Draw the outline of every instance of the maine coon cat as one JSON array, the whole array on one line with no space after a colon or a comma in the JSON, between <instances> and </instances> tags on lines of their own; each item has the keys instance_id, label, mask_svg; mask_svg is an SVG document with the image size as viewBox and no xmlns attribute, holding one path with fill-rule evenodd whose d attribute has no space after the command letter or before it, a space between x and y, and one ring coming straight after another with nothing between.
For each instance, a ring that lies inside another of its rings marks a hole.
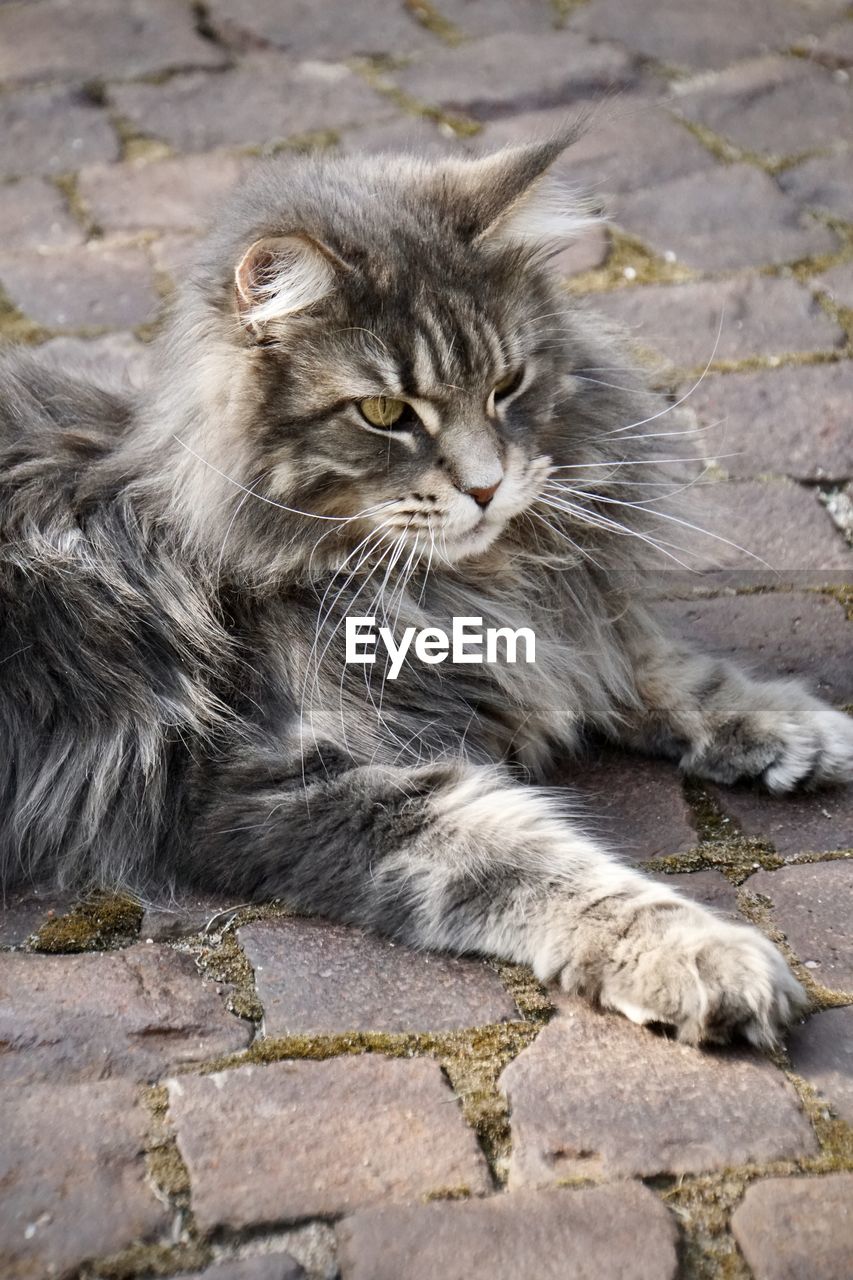
<instances>
[{"instance_id":1,"label":"maine coon cat","mask_svg":"<svg viewBox=\"0 0 853 1280\"><path fill-rule=\"evenodd\" d=\"M186 279L158 345L156 371L143 394L112 394L13 352L0 369L0 846L6 883L52 878L65 886L129 884L145 892L179 881L253 900L282 896L301 909L380 930L414 946L491 954L518 962L637 1021L671 1024L686 1042L723 1040L736 1031L764 1045L805 1006L803 992L774 947L752 928L726 922L615 860L536 779L589 728L719 782L755 777L776 791L853 777L853 723L790 682L760 683L664 637L630 583L662 524L653 451L666 405L647 392L603 327L571 303L549 274L542 248L585 222L554 199L547 172L567 138L471 160L293 158L270 165L240 191ZM452 616L482 616L485 626L532 627L537 645L535 665L405 665L397 681L344 661L343 619L352 614L449 631Z\"/></svg>"}]
</instances>

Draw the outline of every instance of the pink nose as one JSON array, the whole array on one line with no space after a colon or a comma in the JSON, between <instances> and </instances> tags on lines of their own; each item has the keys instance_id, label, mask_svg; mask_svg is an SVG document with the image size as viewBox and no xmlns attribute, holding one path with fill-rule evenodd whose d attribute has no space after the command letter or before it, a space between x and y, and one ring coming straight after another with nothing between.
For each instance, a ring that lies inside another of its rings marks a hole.
<instances>
[{"instance_id":1,"label":"pink nose","mask_svg":"<svg viewBox=\"0 0 853 1280\"><path fill-rule=\"evenodd\" d=\"M471 488L466 490L466 493L473 498L478 505L483 508L487 507L491 501L500 485L500 480L497 483L489 487L483 488Z\"/></svg>"}]
</instances>

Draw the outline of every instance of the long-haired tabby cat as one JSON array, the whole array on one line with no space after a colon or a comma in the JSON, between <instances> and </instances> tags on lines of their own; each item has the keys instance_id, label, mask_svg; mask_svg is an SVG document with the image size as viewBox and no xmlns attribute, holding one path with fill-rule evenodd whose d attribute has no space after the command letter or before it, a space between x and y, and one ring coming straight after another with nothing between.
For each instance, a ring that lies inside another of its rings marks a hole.
<instances>
[{"instance_id":1,"label":"long-haired tabby cat","mask_svg":"<svg viewBox=\"0 0 853 1280\"><path fill-rule=\"evenodd\" d=\"M620 863L591 838L551 792L536 786L554 752L575 748L584 729L677 760L693 774L723 782L755 777L776 791L853 776L853 723L790 682L762 683L664 638L629 584L659 521L650 444L662 412L600 325L574 307L549 275L542 246L584 224L555 203L547 174L566 138L466 161L419 162L407 157L293 159L271 165L240 192L181 288L144 393L111 394L14 352L0 366L0 848L5 880L155 887L182 882L251 899L283 897L301 909L380 930L417 947L484 953L519 962L638 1021L671 1024L684 1041L724 1040L736 1030L765 1045L804 1007L803 992L774 947L752 928L727 922ZM449 628L454 615L536 632L535 664L407 664L393 683L381 667L345 663L343 619L356 614L402 626Z\"/></svg>"}]
</instances>

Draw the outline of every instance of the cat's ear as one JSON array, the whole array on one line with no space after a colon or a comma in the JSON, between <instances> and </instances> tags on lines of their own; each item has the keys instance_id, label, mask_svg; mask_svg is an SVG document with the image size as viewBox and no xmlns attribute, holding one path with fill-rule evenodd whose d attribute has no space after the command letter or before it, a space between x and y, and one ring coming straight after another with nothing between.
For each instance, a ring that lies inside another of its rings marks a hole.
<instances>
[{"instance_id":1,"label":"cat's ear","mask_svg":"<svg viewBox=\"0 0 853 1280\"><path fill-rule=\"evenodd\" d=\"M562 241L574 239L600 218L600 212L592 200L579 195L550 171L554 163L583 130L581 124L542 142L511 147L468 163L459 181L464 231L475 241L520 242Z\"/></svg>"},{"instance_id":2,"label":"cat's ear","mask_svg":"<svg viewBox=\"0 0 853 1280\"><path fill-rule=\"evenodd\" d=\"M254 242L240 260L235 273L235 288L238 311L244 326L256 336L261 336L269 324L303 311L320 301L334 290L338 270L346 270L345 266L332 251L309 236L298 233L284 236L263 238Z\"/></svg>"}]
</instances>

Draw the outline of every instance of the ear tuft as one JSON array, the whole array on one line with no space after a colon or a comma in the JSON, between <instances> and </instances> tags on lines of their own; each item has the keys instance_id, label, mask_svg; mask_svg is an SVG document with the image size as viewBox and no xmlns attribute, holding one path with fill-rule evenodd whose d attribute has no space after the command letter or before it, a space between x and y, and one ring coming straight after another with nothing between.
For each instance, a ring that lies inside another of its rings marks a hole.
<instances>
[{"instance_id":1,"label":"ear tuft","mask_svg":"<svg viewBox=\"0 0 853 1280\"><path fill-rule=\"evenodd\" d=\"M565 242L574 240L603 219L601 208L593 198L581 193L555 176L549 174L534 183L503 211L492 224L483 230L478 238L504 242Z\"/></svg>"},{"instance_id":2,"label":"ear tuft","mask_svg":"<svg viewBox=\"0 0 853 1280\"><path fill-rule=\"evenodd\" d=\"M242 321L250 331L257 335L270 323L305 310L332 292L335 282L335 269L329 253L313 239L299 234L259 239L247 250L236 269L235 282L238 308Z\"/></svg>"}]
</instances>

